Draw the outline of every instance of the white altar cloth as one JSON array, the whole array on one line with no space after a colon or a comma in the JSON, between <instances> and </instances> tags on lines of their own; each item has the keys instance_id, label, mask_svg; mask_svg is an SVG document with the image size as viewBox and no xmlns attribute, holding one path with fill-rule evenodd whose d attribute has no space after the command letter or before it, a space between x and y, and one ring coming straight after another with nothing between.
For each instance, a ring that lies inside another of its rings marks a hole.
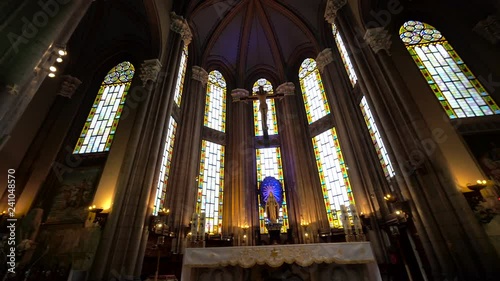
<instances>
[{"instance_id":1,"label":"white altar cloth","mask_svg":"<svg viewBox=\"0 0 500 281\"><path fill-rule=\"evenodd\" d=\"M278 245L208 248L187 248L185 252L183 260L182 281L190 281L196 279L191 277L192 268L207 268L231 266L238 266L244 268L248 268L258 265L267 265L271 267L279 267L285 263L290 264L294 263L302 267L306 267L316 263L356 264L365 266L369 276L365 276L365 280L376 281L381 281L380 275L376 261L369 242L355 242L351 243L332 243L310 244Z\"/></svg>"}]
</instances>

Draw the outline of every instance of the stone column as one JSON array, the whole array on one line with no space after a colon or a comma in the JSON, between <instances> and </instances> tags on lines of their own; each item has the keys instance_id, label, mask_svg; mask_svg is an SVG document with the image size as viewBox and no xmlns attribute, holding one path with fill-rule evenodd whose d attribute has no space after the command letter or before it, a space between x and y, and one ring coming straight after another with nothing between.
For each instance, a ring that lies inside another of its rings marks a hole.
<instances>
[{"instance_id":1,"label":"stone column","mask_svg":"<svg viewBox=\"0 0 500 281\"><path fill-rule=\"evenodd\" d=\"M232 103L230 118L228 127L225 171L226 179L226 188L224 194L224 201L223 232L228 235L234 234L236 242L243 243L243 226L249 226L247 231L246 245L253 245L255 241L254 230L259 228L259 222L256 195L257 187L255 183L255 156L254 141L253 118L253 101L245 102L241 101ZM249 91L245 89L234 89L231 94L233 96L246 96L250 95Z\"/></svg>"},{"instance_id":2,"label":"stone column","mask_svg":"<svg viewBox=\"0 0 500 281\"><path fill-rule=\"evenodd\" d=\"M290 226L299 243L310 243L317 240L317 231L323 229L330 229L329 223L327 218L321 186L318 177L318 173L312 143L304 110L302 94L297 86L294 92L296 95L288 96L276 102L278 116L278 125L281 144L285 182L286 186L289 220ZM309 224L307 231L309 235L306 241L305 234L306 229L300 226L303 222ZM301 85L295 76L292 78L296 85Z\"/></svg>"},{"instance_id":3,"label":"stone column","mask_svg":"<svg viewBox=\"0 0 500 281\"><path fill-rule=\"evenodd\" d=\"M175 149L171 166L172 167L169 187L171 187L167 193L166 204L170 208L173 228L178 233L177 248L182 250L181 246L186 234L183 230L188 226L194 212L197 192L197 181L201 144L201 130L203 126L204 111L206 92L206 87L208 80L208 73L202 68L198 66L193 66L191 79L188 85L189 92L183 96L183 102L191 106L183 106L182 120L177 130Z\"/></svg>"},{"instance_id":4,"label":"stone column","mask_svg":"<svg viewBox=\"0 0 500 281\"><path fill-rule=\"evenodd\" d=\"M10 133L14 127L47 75L49 67L53 65L60 49L64 51L65 45L92 2L91 0L53 0L51 1L24 1L10 16L6 21L6 25L3 29L3 34L7 37L0 41L0 51L3 55L0 59L0 147L9 137Z\"/></svg>"},{"instance_id":5,"label":"stone column","mask_svg":"<svg viewBox=\"0 0 500 281\"><path fill-rule=\"evenodd\" d=\"M159 151L161 142L161 130L165 125L166 103L169 99L169 95L164 95L159 89L155 89L155 83L162 64L156 59L144 61L141 67L140 76L145 86L140 90L142 95L147 95L139 109L127 148L130 153L125 157L123 167L120 173L112 209L100 244L89 280L99 280L109 278L109 272L117 272L125 280L133 280L137 262L143 262L138 260L143 235L147 235L147 214L149 198L152 186L154 169L157 157L162 157ZM131 92L139 91L132 87Z\"/></svg>"}]
</instances>

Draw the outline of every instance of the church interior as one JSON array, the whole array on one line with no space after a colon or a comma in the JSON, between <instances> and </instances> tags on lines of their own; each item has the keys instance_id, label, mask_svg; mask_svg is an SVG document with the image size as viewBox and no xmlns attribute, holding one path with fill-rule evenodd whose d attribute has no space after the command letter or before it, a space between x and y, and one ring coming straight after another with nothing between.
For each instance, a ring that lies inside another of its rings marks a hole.
<instances>
[{"instance_id":1,"label":"church interior","mask_svg":"<svg viewBox=\"0 0 500 281\"><path fill-rule=\"evenodd\" d=\"M106 0L3 0L0 5L0 222L1 252L0 279L5 280L70 281L206 280L381 281L499 281L500 268L500 1L430 0Z\"/></svg>"}]
</instances>

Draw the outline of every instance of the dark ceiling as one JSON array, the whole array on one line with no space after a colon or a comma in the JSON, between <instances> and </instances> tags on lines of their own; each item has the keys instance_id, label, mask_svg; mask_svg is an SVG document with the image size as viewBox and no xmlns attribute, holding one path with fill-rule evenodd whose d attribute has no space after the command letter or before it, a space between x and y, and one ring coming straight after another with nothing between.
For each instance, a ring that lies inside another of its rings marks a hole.
<instances>
[{"instance_id":1,"label":"dark ceiling","mask_svg":"<svg viewBox=\"0 0 500 281\"><path fill-rule=\"evenodd\" d=\"M281 80L284 76L284 69L297 52L308 48L317 51L317 37L320 27L324 22L323 14L325 9L326 1L318 0L250 0L232 1L210 0L202 1L196 0L191 2L188 8L187 19L192 29L194 37L193 44L201 53L203 64L208 64L214 61L222 62L239 77L244 77L260 68L274 69Z\"/></svg>"}]
</instances>

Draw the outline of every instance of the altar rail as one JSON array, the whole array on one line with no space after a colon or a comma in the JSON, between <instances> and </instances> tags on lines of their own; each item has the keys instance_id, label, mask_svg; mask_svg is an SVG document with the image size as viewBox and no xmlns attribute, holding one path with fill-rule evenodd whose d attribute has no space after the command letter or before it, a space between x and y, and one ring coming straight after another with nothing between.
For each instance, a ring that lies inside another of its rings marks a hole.
<instances>
[{"instance_id":1,"label":"altar rail","mask_svg":"<svg viewBox=\"0 0 500 281\"><path fill-rule=\"evenodd\" d=\"M217 248L187 248L184 257L183 262L182 281L200 280L196 269L205 268L224 268L230 266L246 269L261 265L266 265L274 268L279 267L285 264L295 264L301 267L309 267L315 264L326 264L347 265L359 265L358 267L363 269L362 277L358 269L359 280L381 281L379 270L369 242L356 242L354 243L332 243L310 244L278 245ZM234 280L230 277L222 278L221 280ZM348 280L358 280L358 278L351 278ZM344 270L345 273L350 270Z\"/></svg>"}]
</instances>

